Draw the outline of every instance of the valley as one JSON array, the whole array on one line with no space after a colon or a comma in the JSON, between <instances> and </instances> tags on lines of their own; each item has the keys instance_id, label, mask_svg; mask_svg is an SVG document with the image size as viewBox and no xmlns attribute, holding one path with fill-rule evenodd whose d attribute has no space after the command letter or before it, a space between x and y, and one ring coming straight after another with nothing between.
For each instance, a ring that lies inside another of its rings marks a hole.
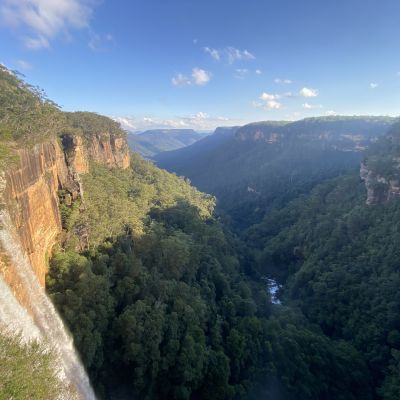
<instances>
[{"instance_id":1,"label":"valley","mask_svg":"<svg viewBox=\"0 0 400 400\"><path fill-rule=\"evenodd\" d=\"M197 132L191 129L160 129L158 130L148 130L143 132L133 133L128 133L127 140L131 150L137 152L143 156L143 157L152 159L160 153L186 147L211 134L207 132Z\"/></svg>"},{"instance_id":2,"label":"valley","mask_svg":"<svg viewBox=\"0 0 400 400\"><path fill-rule=\"evenodd\" d=\"M0 73L1 166L3 171L1 257L0 342L0 362L14 372L1 375L0 397L26 398L14 380L26 379L26 390L33 394L43 376L41 399L55 399L65 389L70 399L113 399L116 392L126 393L129 398L152 399L295 399L392 400L397 398L400 343L398 243L399 193L399 149L400 125L397 119L385 117L332 117L307 119L296 122L266 122L218 130L182 149L158 153L152 162L129 150L126 134L114 120L90 112L63 112L2 66ZM40 358L47 353L31 351L27 328L52 343L49 359ZM20 354L16 368L11 365L7 350ZM30 364L41 365L40 374L27 377ZM55 366L58 362L65 375L60 379ZM14 312L20 323L9 327ZM67 350L59 345L68 342Z\"/></svg>"},{"instance_id":3,"label":"valley","mask_svg":"<svg viewBox=\"0 0 400 400\"><path fill-rule=\"evenodd\" d=\"M395 119L386 117L342 117L338 116L307 119L290 123L265 122L249 124L239 128L224 129L190 146L174 151L161 153L154 157L158 166L188 178L198 189L217 196L219 209L229 217L237 228L242 229L260 221L267 210L285 205L289 201L306 192L322 181L359 168L360 163L364 156L362 152L386 132Z\"/></svg>"}]
</instances>

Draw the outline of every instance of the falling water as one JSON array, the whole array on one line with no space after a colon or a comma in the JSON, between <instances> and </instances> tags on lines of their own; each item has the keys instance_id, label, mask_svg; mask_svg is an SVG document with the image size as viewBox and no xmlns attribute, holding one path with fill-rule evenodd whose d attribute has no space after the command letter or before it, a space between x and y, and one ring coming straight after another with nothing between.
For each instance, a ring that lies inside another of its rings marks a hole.
<instances>
[{"instance_id":1,"label":"falling water","mask_svg":"<svg viewBox=\"0 0 400 400\"><path fill-rule=\"evenodd\" d=\"M278 297L279 291L280 290L282 286L278 284L276 280L271 278L265 277L261 278L266 281L266 284L267 290L270 295L272 304L281 304L281 302Z\"/></svg>"},{"instance_id":2,"label":"falling water","mask_svg":"<svg viewBox=\"0 0 400 400\"><path fill-rule=\"evenodd\" d=\"M8 320L13 319L14 326L21 331L23 335L39 335L45 337L52 348L56 349L59 355L63 372L67 381L72 382L85 400L95 400L95 396L85 371L74 348L72 339L66 331L60 318L32 270L29 262L21 246L13 236L13 227L9 214L3 209L0 213L0 242L16 269L19 278L23 284L28 296L28 300L34 319L28 317L26 310L24 313L9 289L1 279L0 284L0 320L6 324ZM15 326L16 320L21 317L21 321Z\"/></svg>"},{"instance_id":3,"label":"falling water","mask_svg":"<svg viewBox=\"0 0 400 400\"><path fill-rule=\"evenodd\" d=\"M32 317L18 302L0 274L0 321L1 327L11 331L20 333L23 340L27 342L40 339L41 335L39 329L35 324Z\"/></svg>"}]
</instances>

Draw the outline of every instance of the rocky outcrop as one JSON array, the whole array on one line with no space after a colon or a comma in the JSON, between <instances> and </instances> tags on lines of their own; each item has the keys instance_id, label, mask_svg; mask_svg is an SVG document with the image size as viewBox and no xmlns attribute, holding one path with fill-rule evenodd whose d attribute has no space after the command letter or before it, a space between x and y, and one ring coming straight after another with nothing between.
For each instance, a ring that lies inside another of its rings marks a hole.
<instances>
[{"instance_id":1,"label":"rocky outcrop","mask_svg":"<svg viewBox=\"0 0 400 400\"><path fill-rule=\"evenodd\" d=\"M398 179L389 179L374 173L365 163L361 163L360 176L364 182L367 190L367 195L366 204L370 205L385 204L396 198L400 198L400 183Z\"/></svg>"},{"instance_id":2,"label":"rocky outcrop","mask_svg":"<svg viewBox=\"0 0 400 400\"><path fill-rule=\"evenodd\" d=\"M122 168L127 168L130 162L128 147L124 137L114 137L110 135L93 136L92 141L80 136L66 135L60 139L54 138L45 143L39 144L30 149L22 149L18 151L19 160L17 164L5 171L3 178L2 204L9 212L19 240L31 263L33 269L41 284L45 285L45 277L47 270L47 260L53 247L57 241L62 229L59 208L59 191L63 190L71 201L75 200L82 192L79 180L79 174L88 173L90 161L94 161L111 167ZM9 284L13 283L13 273L4 262L1 269ZM13 288L18 284L14 281Z\"/></svg>"},{"instance_id":3,"label":"rocky outcrop","mask_svg":"<svg viewBox=\"0 0 400 400\"><path fill-rule=\"evenodd\" d=\"M128 168L130 163L129 148L127 143L125 137L118 136L113 134L101 134L93 135L88 139L81 136L65 134L62 138L62 142L67 161L73 170L78 173L86 173L89 169L89 160L111 167L124 169Z\"/></svg>"},{"instance_id":4,"label":"rocky outcrop","mask_svg":"<svg viewBox=\"0 0 400 400\"><path fill-rule=\"evenodd\" d=\"M46 266L45 260L56 241L61 228L61 223L58 205L58 189L67 188L76 198L79 189L73 180L65 160L64 154L57 140L54 139L46 143L37 145L32 150L19 150L19 162L17 166L5 172L6 185L3 195L3 200L11 216L21 243L29 258L35 273L42 285L44 285Z\"/></svg>"},{"instance_id":5,"label":"rocky outcrop","mask_svg":"<svg viewBox=\"0 0 400 400\"><path fill-rule=\"evenodd\" d=\"M130 160L128 144L127 143L126 138L111 134L96 135L87 142L87 150L89 158L97 162L111 167L115 167L125 169L129 167Z\"/></svg>"},{"instance_id":6,"label":"rocky outcrop","mask_svg":"<svg viewBox=\"0 0 400 400\"><path fill-rule=\"evenodd\" d=\"M83 140L81 136L65 135L62 138L62 143L67 164L77 173L87 173L89 170L89 161L87 156L87 152L83 143Z\"/></svg>"}]
</instances>

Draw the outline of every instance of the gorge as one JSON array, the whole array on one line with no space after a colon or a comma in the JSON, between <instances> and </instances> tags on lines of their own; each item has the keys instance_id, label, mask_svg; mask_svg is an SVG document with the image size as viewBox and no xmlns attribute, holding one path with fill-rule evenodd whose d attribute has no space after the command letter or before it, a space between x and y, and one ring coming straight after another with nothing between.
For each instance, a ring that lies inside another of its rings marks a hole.
<instances>
[{"instance_id":1,"label":"gorge","mask_svg":"<svg viewBox=\"0 0 400 400\"><path fill-rule=\"evenodd\" d=\"M400 230L391 222L400 216L398 197L399 122L387 117L341 117L306 120L295 123L259 123L239 128L224 128L186 148L156 156L156 160L186 177L178 177L129 152L124 131L112 119L88 112L64 113L7 70L0 70L1 195L0 338L19 332L24 342L43 341L57 356L59 371L52 363L56 376L68 385L67 399L114 399L119 390L134 398L159 399L216 399L395 400L400 346L398 243ZM17 396L18 387L0 385L0 395ZM48 400L63 398L57 386L54 394L41 398ZM189 178L202 189L217 196L203 193L190 184Z\"/></svg>"}]
</instances>

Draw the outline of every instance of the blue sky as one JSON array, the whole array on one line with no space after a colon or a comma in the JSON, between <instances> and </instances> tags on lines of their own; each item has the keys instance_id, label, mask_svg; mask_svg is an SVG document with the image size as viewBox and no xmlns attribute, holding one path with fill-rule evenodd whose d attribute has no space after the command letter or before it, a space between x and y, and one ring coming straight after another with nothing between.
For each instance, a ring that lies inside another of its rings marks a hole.
<instances>
[{"instance_id":1,"label":"blue sky","mask_svg":"<svg viewBox=\"0 0 400 400\"><path fill-rule=\"evenodd\" d=\"M295 119L316 115L347 114L400 115L400 2L396 0L205 0L0 0L0 62L25 74L28 81L44 88L48 95L66 110L88 110L119 118L127 128L140 129L158 127L175 127L205 129L260 120Z\"/></svg>"}]
</instances>

